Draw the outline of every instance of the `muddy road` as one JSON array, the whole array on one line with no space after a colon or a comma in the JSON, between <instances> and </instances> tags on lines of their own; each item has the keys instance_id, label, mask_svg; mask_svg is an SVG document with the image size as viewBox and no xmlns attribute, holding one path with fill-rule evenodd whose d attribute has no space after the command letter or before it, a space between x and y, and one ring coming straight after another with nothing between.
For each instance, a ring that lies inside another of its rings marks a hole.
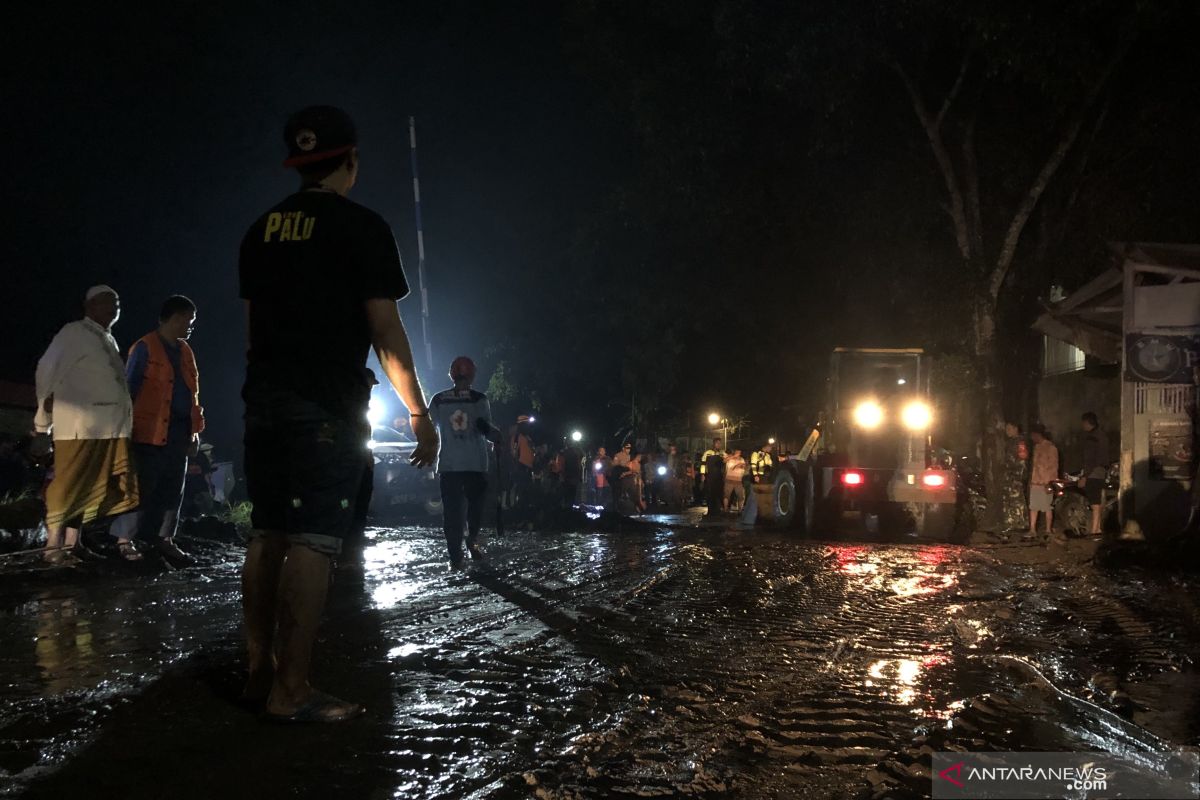
<instances>
[{"instance_id":1,"label":"muddy road","mask_svg":"<svg viewBox=\"0 0 1200 800\"><path fill-rule=\"evenodd\" d=\"M176 573L99 569L0 575L0 794L8 796L457 798L654 796L822 798L921 797L930 792L929 754L936 749L1100 750L1152 764L1168 746L1195 743L1200 707L1194 669L1200 592L1184 579L1094 569L1084 542L1060 547L818 541L758 531L653 528L621 533L516 532L490 541L488 564L463 575L447 571L438 532L418 526L372 530L364 568L339 571L318 650L316 674L320 686L368 705L367 718L340 726L284 727L264 723L234 702L240 683L238 548L198 543L206 564Z\"/></svg>"}]
</instances>

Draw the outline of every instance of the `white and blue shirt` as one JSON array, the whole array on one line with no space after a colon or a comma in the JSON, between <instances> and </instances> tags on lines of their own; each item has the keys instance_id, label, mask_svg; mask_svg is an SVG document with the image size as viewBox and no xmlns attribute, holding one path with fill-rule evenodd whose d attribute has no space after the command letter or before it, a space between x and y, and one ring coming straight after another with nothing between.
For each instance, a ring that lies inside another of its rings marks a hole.
<instances>
[{"instance_id":1,"label":"white and blue shirt","mask_svg":"<svg viewBox=\"0 0 1200 800\"><path fill-rule=\"evenodd\" d=\"M491 422L490 404L484 394L472 390L462 393L449 389L436 394L430 404L431 417L439 432L440 440L437 468L437 472L488 472L489 459L487 446L488 442L478 423L482 419Z\"/></svg>"}]
</instances>

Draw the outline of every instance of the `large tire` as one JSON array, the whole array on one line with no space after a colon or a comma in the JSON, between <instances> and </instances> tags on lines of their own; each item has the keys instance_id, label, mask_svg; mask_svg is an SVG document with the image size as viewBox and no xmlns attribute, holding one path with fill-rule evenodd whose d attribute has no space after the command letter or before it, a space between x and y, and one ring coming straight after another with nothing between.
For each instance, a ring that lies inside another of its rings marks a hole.
<instances>
[{"instance_id":1,"label":"large tire","mask_svg":"<svg viewBox=\"0 0 1200 800\"><path fill-rule=\"evenodd\" d=\"M790 527L795 523L798 509L798 501L796 480L791 471L787 469L777 469L773 475L769 493L766 498L766 506L760 510L760 514L776 527Z\"/></svg>"},{"instance_id":2,"label":"large tire","mask_svg":"<svg viewBox=\"0 0 1200 800\"><path fill-rule=\"evenodd\" d=\"M796 490L795 503L795 509L792 526L805 535L810 535L815 532L816 524L815 478L812 466L806 463L801 463L795 466L793 476Z\"/></svg>"}]
</instances>

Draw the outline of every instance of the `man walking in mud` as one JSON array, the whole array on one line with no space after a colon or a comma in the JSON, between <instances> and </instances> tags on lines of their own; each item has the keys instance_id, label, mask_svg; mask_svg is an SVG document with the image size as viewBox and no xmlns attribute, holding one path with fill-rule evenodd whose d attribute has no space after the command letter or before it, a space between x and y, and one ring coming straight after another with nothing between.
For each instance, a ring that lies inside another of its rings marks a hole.
<instances>
[{"instance_id":1,"label":"man walking in mud","mask_svg":"<svg viewBox=\"0 0 1200 800\"><path fill-rule=\"evenodd\" d=\"M439 432L440 445L437 466L443 510L443 525L451 568L456 570L463 569L464 526L466 530L465 546L474 561L483 560L483 553L478 542L482 520L489 462L488 442L500 443L501 431L492 424L490 406L486 396L472 388L476 375L476 366L470 358L461 355L452 362L449 372L453 387L434 395L430 404L432 418Z\"/></svg>"},{"instance_id":2,"label":"man walking in mud","mask_svg":"<svg viewBox=\"0 0 1200 800\"><path fill-rule=\"evenodd\" d=\"M309 682L311 654L328 589L331 562L351 528L364 464L363 449L369 435L366 414L373 375L364 367L369 348L373 346L385 373L409 411L418 444L411 461L419 467L432 463L439 443L415 372L409 341L395 303L409 291L392 232L381 216L347 199L360 169L355 127L346 112L325 106L307 108L291 116L283 133L290 154L284 164L300 173L300 189L264 214L250 228L242 241L239 268L241 297L245 300L249 343L245 387L245 468L253 528L243 573L243 596L250 674L242 698L249 703L265 703L266 717L285 722L334 722L358 716L363 707L316 690Z\"/></svg>"}]
</instances>

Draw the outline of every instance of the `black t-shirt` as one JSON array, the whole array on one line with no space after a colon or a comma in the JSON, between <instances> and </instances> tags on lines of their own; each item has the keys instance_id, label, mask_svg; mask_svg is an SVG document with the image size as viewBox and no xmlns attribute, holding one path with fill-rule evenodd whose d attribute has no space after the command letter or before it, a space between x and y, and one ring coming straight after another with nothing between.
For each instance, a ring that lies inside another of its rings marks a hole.
<instances>
[{"instance_id":1,"label":"black t-shirt","mask_svg":"<svg viewBox=\"0 0 1200 800\"><path fill-rule=\"evenodd\" d=\"M339 412L365 404L373 381L365 365L371 342L364 301L378 298L401 299L410 292L391 227L378 214L333 192L301 191L289 197L254 222L241 243L239 268L240 296L250 302L247 390L261 387L286 388Z\"/></svg>"}]
</instances>

